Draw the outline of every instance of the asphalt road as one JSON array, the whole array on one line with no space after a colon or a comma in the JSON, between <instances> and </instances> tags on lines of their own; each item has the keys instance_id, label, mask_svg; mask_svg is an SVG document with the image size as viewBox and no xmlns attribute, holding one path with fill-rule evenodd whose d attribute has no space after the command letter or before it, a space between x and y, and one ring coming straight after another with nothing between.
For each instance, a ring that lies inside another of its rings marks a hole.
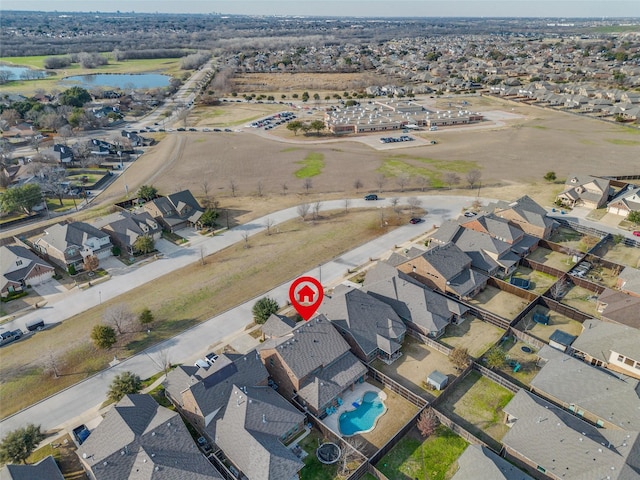
<instances>
[{"instance_id":1,"label":"asphalt road","mask_svg":"<svg viewBox=\"0 0 640 480\"><path fill-rule=\"evenodd\" d=\"M115 376L125 371L131 371L146 379L161 370L161 355L174 364L193 361L204 354L209 346L242 329L252 321L251 309L256 299L252 299L104 371L3 420L0 424L0 436L29 423L40 424L44 430L73 427L75 423L90 419L104 400L110 383ZM201 247L207 255L243 240L242 235L246 230L252 235L264 230L267 217L276 224L298 217L296 206L269 215L230 230L219 236L203 238L169 256L122 274L113 280L74 294L4 325L6 329L23 328L27 321L42 317L47 324L61 322L105 300L116 297L131 286L137 286L188 264L200 261ZM477 198L452 196L421 196L422 206L428 212L423 223L402 226L311 271L299 273L318 277L321 269L323 285L340 280L348 269L364 264L372 257L376 258L398 245L427 232L430 228L458 215L463 207L468 207ZM266 294L282 304L287 302L289 283L276 287ZM390 201L382 199L374 203L355 198L349 203L352 208L388 206ZM322 202L322 210L344 209L344 200ZM406 198L400 198L400 204L406 204Z\"/></svg>"}]
</instances>

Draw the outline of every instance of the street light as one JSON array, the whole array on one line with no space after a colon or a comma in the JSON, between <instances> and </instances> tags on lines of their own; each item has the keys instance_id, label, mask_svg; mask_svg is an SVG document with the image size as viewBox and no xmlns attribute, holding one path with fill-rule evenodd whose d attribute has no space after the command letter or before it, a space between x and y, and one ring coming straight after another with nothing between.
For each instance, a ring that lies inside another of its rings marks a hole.
<instances>
[{"instance_id":1,"label":"street light","mask_svg":"<svg viewBox=\"0 0 640 480\"><path fill-rule=\"evenodd\" d=\"M99 295L99 304L101 304L101 291L98 291Z\"/></svg>"}]
</instances>

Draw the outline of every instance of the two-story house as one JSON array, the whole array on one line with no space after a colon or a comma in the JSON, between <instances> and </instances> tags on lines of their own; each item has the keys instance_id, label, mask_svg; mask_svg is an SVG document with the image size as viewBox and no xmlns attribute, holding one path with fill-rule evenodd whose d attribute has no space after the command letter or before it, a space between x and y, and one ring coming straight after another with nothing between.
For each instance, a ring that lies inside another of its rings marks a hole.
<instances>
[{"instance_id":1,"label":"two-story house","mask_svg":"<svg viewBox=\"0 0 640 480\"><path fill-rule=\"evenodd\" d=\"M637 211L640 210L640 187L636 187L630 184L610 201L607 206L607 212L626 217L633 211Z\"/></svg>"},{"instance_id":2,"label":"two-story house","mask_svg":"<svg viewBox=\"0 0 640 480\"><path fill-rule=\"evenodd\" d=\"M564 189L556 198L558 202L571 207L578 206L583 206L594 209L599 208L606 204L613 190L608 179L601 178L588 175L570 175L566 180Z\"/></svg>"},{"instance_id":3,"label":"two-story house","mask_svg":"<svg viewBox=\"0 0 640 480\"><path fill-rule=\"evenodd\" d=\"M500 201L488 205L484 210L488 213L492 213L497 217L504 219L516 225L527 234L539 238L548 239L559 224L547 215L547 211L525 194L523 197L511 202Z\"/></svg>"},{"instance_id":4,"label":"two-story house","mask_svg":"<svg viewBox=\"0 0 640 480\"><path fill-rule=\"evenodd\" d=\"M453 295L461 299L467 299L472 298L485 288L489 276L471 268L472 259L453 242L448 244L431 248L424 253L397 266L398 269L428 286L441 292Z\"/></svg>"},{"instance_id":5,"label":"two-story house","mask_svg":"<svg viewBox=\"0 0 640 480\"><path fill-rule=\"evenodd\" d=\"M223 451L225 455L248 480L297 480L299 472L305 465L284 443L304 429L305 415L295 408L270 387L241 387L234 385L227 400L223 414L217 421L215 444Z\"/></svg>"},{"instance_id":6,"label":"two-story house","mask_svg":"<svg viewBox=\"0 0 640 480\"><path fill-rule=\"evenodd\" d=\"M197 226L204 210L198 203L189 190L185 190L163 197L159 197L145 203L143 208L167 230L173 232L177 230L189 227Z\"/></svg>"},{"instance_id":7,"label":"two-story house","mask_svg":"<svg viewBox=\"0 0 640 480\"><path fill-rule=\"evenodd\" d=\"M273 338L262 343L258 349L261 358L270 376L278 386L278 390L285 398L295 400L316 416L325 417L327 408L337 405L338 399L345 391L366 378L367 369L350 350L350 346L324 315L318 315L307 322L302 322L283 337Z\"/></svg>"},{"instance_id":8,"label":"two-story house","mask_svg":"<svg viewBox=\"0 0 640 480\"><path fill-rule=\"evenodd\" d=\"M468 308L450 297L437 293L418 281L385 262L380 262L367 271L363 286L364 291L389 305L405 323L407 327L423 335L435 338L441 337L449 323L455 323L467 312Z\"/></svg>"},{"instance_id":9,"label":"two-story house","mask_svg":"<svg viewBox=\"0 0 640 480\"><path fill-rule=\"evenodd\" d=\"M33 244L36 249L54 263L65 269L71 266L77 269L82 269L84 258L90 255L94 255L99 259L104 259L111 255L112 243L109 235L84 222L73 222L68 224L56 224L46 229L44 235L36 239Z\"/></svg>"},{"instance_id":10,"label":"two-story house","mask_svg":"<svg viewBox=\"0 0 640 480\"><path fill-rule=\"evenodd\" d=\"M134 246L139 237L147 236L156 241L162 236L162 230L160 224L146 211L138 213L131 213L127 211L123 211L118 213L110 222L100 229L109 235L113 244L118 246L123 251L132 255L134 252Z\"/></svg>"},{"instance_id":11,"label":"two-story house","mask_svg":"<svg viewBox=\"0 0 640 480\"><path fill-rule=\"evenodd\" d=\"M0 271L3 275L0 278L0 293L3 298L12 293L21 291L27 285L39 285L51 279L55 272L55 269L28 249L18 245L0 246Z\"/></svg>"},{"instance_id":12,"label":"two-story house","mask_svg":"<svg viewBox=\"0 0 640 480\"><path fill-rule=\"evenodd\" d=\"M396 313L388 304L361 290L340 284L331 295L326 295L318 311L327 317L344 337L350 345L352 350L363 362L368 363L378 357L389 360L399 356L406 329L405 325Z\"/></svg>"}]
</instances>

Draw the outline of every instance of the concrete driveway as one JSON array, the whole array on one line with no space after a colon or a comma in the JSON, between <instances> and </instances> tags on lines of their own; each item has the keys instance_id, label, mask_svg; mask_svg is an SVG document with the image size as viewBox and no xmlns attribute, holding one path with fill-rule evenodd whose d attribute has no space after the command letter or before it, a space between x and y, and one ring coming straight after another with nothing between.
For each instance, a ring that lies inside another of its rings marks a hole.
<instances>
[{"instance_id":1,"label":"concrete driveway","mask_svg":"<svg viewBox=\"0 0 640 480\"><path fill-rule=\"evenodd\" d=\"M47 299L55 295L68 292L67 288L54 279L50 279L50 280L42 284L32 286L33 290L39 295Z\"/></svg>"},{"instance_id":2,"label":"concrete driveway","mask_svg":"<svg viewBox=\"0 0 640 480\"><path fill-rule=\"evenodd\" d=\"M178 246L169 241L165 239L161 238L155 242L155 246L156 250L157 250L165 255L170 256L180 251L183 247Z\"/></svg>"}]
</instances>

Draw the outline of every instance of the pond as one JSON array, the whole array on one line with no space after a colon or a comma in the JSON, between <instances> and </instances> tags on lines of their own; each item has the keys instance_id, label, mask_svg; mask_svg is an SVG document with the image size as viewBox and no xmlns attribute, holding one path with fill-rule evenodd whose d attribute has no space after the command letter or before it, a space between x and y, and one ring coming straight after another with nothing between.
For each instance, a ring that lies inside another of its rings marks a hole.
<instances>
[{"instance_id":1,"label":"pond","mask_svg":"<svg viewBox=\"0 0 640 480\"><path fill-rule=\"evenodd\" d=\"M4 74L8 75L8 80L18 80L22 79L26 80L42 78L46 77L46 73L44 71L31 69L27 67L23 67L4 65L0 65L0 72Z\"/></svg>"},{"instance_id":2,"label":"pond","mask_svg":"<svg viewBox=\"0 0 640 480\"><path fill-rule=\"evenodd\" d=\"M159 88L169 86L171 77L163 74L91 74L87 75L79 75L66 77L62 80L62 84L78 86L87 88L104 87L122 89L130 89Z\"/></svg>"}]
</instances>

